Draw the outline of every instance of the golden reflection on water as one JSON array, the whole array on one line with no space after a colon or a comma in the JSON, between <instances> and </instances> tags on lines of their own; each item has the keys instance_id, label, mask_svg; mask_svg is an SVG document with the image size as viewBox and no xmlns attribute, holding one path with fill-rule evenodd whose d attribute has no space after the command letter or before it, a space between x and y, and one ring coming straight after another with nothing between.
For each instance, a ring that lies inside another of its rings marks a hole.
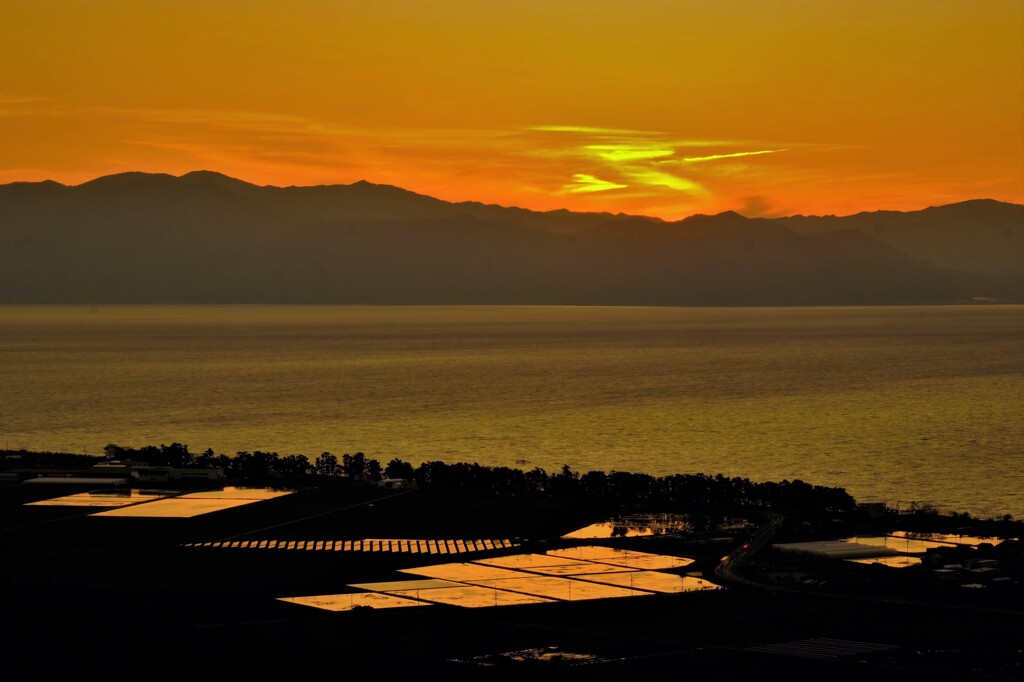
<instances>
[{"instance_id":1,"label":"golden reflection on water","mask_svg":"<svg viewBox=\"0 0 1024 682\"><path fill-rule=\"evenodd\" d=\"M294 491L264 488L249 488L228 487L218 490L193 492L178 496L92 514L91 516L118 517L174 518L189 518L213 512L245 505L290 494Z\"/></svg>"},{"instance_id":2,"label":"golden reflection on water","mask_svg":"<svg viewBox=\"0 0 1024 682\"><path fill-rule=\"evenodd\" d=\"M388 595L425 602L471 608L563 601L578 601L723 589L701 578L641 569L635 566L656 565L672 568L690 565L693 561L689 559L611 548L592 546L553 551L545 554L525 554L485 559L475 562L457 562L404 569L400 572L424 577L420 579L351 584L347 586L379 595ZM322 597L291 598L287 601L334 610L346 610L359 600L351 595L327 595ZM603 561L592 561L582 556L599 558ZM629 563L633 566L617 565L610 562Z\"/></svg>"},{"instance_id":3,"label":"golden reflection on water","mask_svg":"<svg viewBox=\"0 0 1024 682\"><path fill-rule=\"evenodd\" d=\"M924 553L927 549L936 547L949 546L939 543L906 538L901 538L883 536L879 537L861 537L849 538L843 541L853 544L867 545L905 553Z\"/></svg>"},{"instance_id":4,"label":"golden reflection on water","mask_svg":"<svg viewBox=\"0 0 1024 682\"><path fill-rule=\"evenodd\" d=\"M369 591L382 592L435 589L460 586L460 583L438 579L426 579L422 580L408 580L377 582L369 583L349 584L348 587Z\"/></svg>"},{"instance_id":5,"label":"golden reflection on water","mask_svg":"<svg viewBox=\"0 0 1024 682\"><path fill-rule=\"evenodd\" d=\"M432 578L571 601L629 596L651 592L688 592L715 588L713 584L696 578L675 576L670 573L655 572L655 568L679 568L693 564L692 559L607 547L589 546L555 550L542 554L530 553L490 558L472 562L450 563L402 569L402 571ZM540 577L529 573L544 573ZM580 578L572 581L566 577Z\"/></svg>"},{"instance_id":6,"label":"golden reflection on water","mask_svg":"<svg viewBox=\"0 0 1024 682\"><path fill-rule=\"evenodd\" d=\"M651 592L597 583L552 576L526 576L520 573L523 577L504 579L493 581L472 581L477 584L563 601L576 601L634 596L651 594Z\"/></svg>"},{"instance_id":7,"label":"golden reflection on water","mask_svg":"<svg viewBox=\"0 0 1024 682\"><path fill-rule=\"evenodd\" d=\"M254 501L271 499L290 494L294 491L289 490L272 488L256 488L229 486L220 489L190 492L181 497L193 499L217 499L250 500Z\"/></svg>"},{"instance_id":8,"label":"golden reflection on water","mask_svg":"<svg viewBox=\"0 0 1024 682\"><path fill-rule=\"evenodd\" d=\"M349 611L358 607L371 607L375 609L398 608L430 605L426 603L389 594L373 592L360 592L344 594L277 598L282 601L332 611Z\"/></svg>"},{"instance_id":9,"label":"golden reflection on water","mask_svg":"<svg viewBox=\"0 0 1024 682\"><path fill-rule=\"evenodd\" d=\"M622 573L578 575L577 579L662 593L680 593L722 589L720 586L700 578L653 571L630 571Z\"/></svg>"},{"instance_id":10,"label":"golden reflection on water","mask_svg":"<svg viewBox=\"0 0 1024 682\"><path fill-rule=\"evenodd\" d=\"M568 558L576 560L601 561L609 559L615 559L621 555L624 550L597 545L592 545L588 546L581 546L548 551L547 555Z\"/></svg>"},{"instance_id":11,"label":"golden reflection on water","mask_svg":"<svg viewBox=\"0 0 1024 682\"><path fill-rule=\"evenodd\" d=\"M897 568L904 568L921 564L921 558L914 556L896 555L894 556L889 556L865 558L853 559L846 559L851 562L870 565L874 564Z\"/></svg>"},{"instance_id":12,"label":"golden reflection on water","mask_svg":"<svg viewBox=\"0 0 1024 682\"><path fill-rule=\"evenodd\" d=\"M637 537L653 535L653 531L648 528L626 528L619 524L612 522L602 522L600 523L595 523L563 535L561 539L606 539L616 537Z\"/></svg>"},{"instance_id":13,"label":"golden reflection on water","mask_svg":"<svg viewBox=\"0 0 1024 682\"><path fill-rule=\"evenodd\" d=\"M595 523L563 535L561 539L605 539L619 537L644 537L685 532L691 530L693 526L688 515L682 514L631 514L622 516L603 522Z\"/></svg>"},{"instance_id":14,"label":"golden reflection on water","mask_svg":"<svg viewBox=\"0 0 1024 682\"><path fill-rule=\"evenodd\" d=\"M580 563L576 560L562 557L551 554L526 553L478 560L476 563L494 566L526 570L536 570L542 568L548 568L556 566L570 566Z\"/></svg>"},{"instance_id":15,"label":"golden reflection on water","mask_svg":"<svg viewBox=\"0 0 1024 682\"><path fill-rule=\"evenodd\" d=\"M549 602L553 601L542 596L473 585L458 585L457 587L420 590L398 590L389 593L394 595L441 604L470 608L479 608Z\"/></svg>"},{"instance_id":16,"label":"golden reflection on water","mask_svg":"<svg viewBox=\"0 0 1024 682\"><path fill-rule=\"evenodd\" d=\"M473 582L481 580L493 580L518 577L524 575L518 571L474 563L462 562L419 567L399 570L404 573L461 582Z\"/></svg>"},{"instance_id":17,"label":"golden reflection on water","mask_svg":"<svg viewBox=\"0 0 1024 682\"><path fill-rule=\"evenodd\" d=\"M991 538L981 538L968 536L936 535L915 534L899 531L891 535L881 536L857 536L836 540L776 544L772 546L780 550L810 553L837 559L856 560L860 563L875 563L891 566L907 566L919 562L918 558L905 555L924 555L929 549L940 548L950 548L958 544L975 546L982 541L993 542Z\"/></svg>"},{"instance_id":18,"label":"golden reflection on water","mask_svg":"<svg viewBox=\"0 0 1024 682\"><path fill-rule=\"evenodd\" d=\"M81 493L27 503L26 506L64 506L87 507L119 507L157 500L175 494L174 492L133 489L117 489Z\"/></svg>"},{"instance_id":19,"label":"golden reflection on water","mask_svg":"<svg viewBox=\"0 0 1024 682\"><path fill-rule=\"evenodd\" d=\"M603 564L592 562L574 562L574 563L555 566L540 566L533 568L525 569L531 572L557 576L570 576L588 574L634 572L636 570L620 566L615 566L608 564Z\"/></svg>"},{"instance_id":20,"label":"golden reflection on water","mask_svg":"<svg viewBox=\"0 0 1024 682\"><path fill-rule=\"evenodd\" d=\"M656 554L632 550L594 546L585 546L551 551L547 553L553 556L598 562L638 570L661 570L687 567L693 564L694 560L687 558Z\"/></svg>"},{"instance_id":21,"label":"golden reflection on water","mask_svg":"<svg viewBox=\"0 0 1024 682\"><path fill-rule=\"evenodd\" d=\"M903 531L895 531L889 535L898 540L907 538L914 539L924 542L932 542L936 546L943 546L953 544L964 544L974 546L984 543L989 543L995 545L1003 541L1001 538L985 537L966 535L957 535L933 533L915 533Z\"/></svg>"},{"instance_id":22,"label":"golden reflection on water","mask_svg":"<svg viewBox=\"0 0 1024 682\"><path fill-rule=\"evenodd\" d=\"M965 536L942 534L929 534L911 533L903 531L896 531L889 535L883 536L855 537L848 538L843 541L848 542L882 547L905 553L924 553L927 549L950 547L957 545L967 545L975 547L982 543L998 544L1001 540L997 538L987 538L972 536Z\"/></svg>"},{"instance_id":23,"label":"golden reflection on water","mask_svg":"<svg viewBox=\"0 0 1024 682\"><path fill-rule=\"evenodd\" d=\"M774 548L784 552L793 552L810 554L835 559L870 558L896 554L896 550L886 546L881 542L866 543L858 540L868 540L873 538L850 538L845 540L815 541L791 543L782 543L773 545Z\"/></svg>"}]
</instances>

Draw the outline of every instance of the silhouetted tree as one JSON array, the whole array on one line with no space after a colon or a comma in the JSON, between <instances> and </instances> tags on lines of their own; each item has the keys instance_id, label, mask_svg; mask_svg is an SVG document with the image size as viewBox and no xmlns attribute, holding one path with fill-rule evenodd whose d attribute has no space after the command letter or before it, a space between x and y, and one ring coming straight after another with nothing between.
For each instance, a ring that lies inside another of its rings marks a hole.
<instances>
[{"instance_id":1,"label":"silhouetted tree","mask_svg":"<svg viewBox=\"0 0 1024 682\"><path fill-rule=\"evenodd\" d=\"M160 452L159 456L160 464L177 468L183 468L193 465L193 458L186 445L175 442L169 445L165 445L161 444L159 450Z\"/></svg>"},{"instance_id":2,"label":"silhouetted tree","mask_svg":"<svg viewBox=\"0 0 1024 682\"><path fill-rule=\"evenodd\" d=\"M439 487L444 479L447 466L444 462L438 461L430 461L421 463L415 470L414 478L419 487Z\"/></svg>"},{"instance_id":3,"label":"silhouetted tree","mask_svg":"<svg viewBox=\"0 0 1024 682\"><path fill-rule=\"evenodd\" d=\"M252 475L260 477L264 476L268 476L275 472L277 468L277 461L279 457L276 452L253 451Z\"/></svg>"},{"instance_id":4,"label":"silhouetted tree","mask_svg":"<svg viewBox=\"0 0 1024 682\"><path fill-rule=\"evenodd\" d=\"M580 493L581 489L579 473L573 472L568 464L563 464L561 471L557 474L551 475L548 479L547 488L548 492L556 496L563 497L574 496Z\"/></svg>"},{"instance_id":5,"label":"silhouetted tree","mask_svg":"<svg viewBox=\"0 0 1024 682\"><path fill-rule=\"evenodd\" d=\"M308 458L301 454L295 454L277 458L274 464L274 472L282 476L293 477L299 477L304 476L312 472Z\"/></svg>"},{"instance_id":6,"label":"silhouetted tree","mask_svg":"<svg viewBox=\"0 0 1024 682\"><path fill-rule=\"evenodd\" d=\"M414 476L414 469L412 465L398 458L394 458L385 466L384 473L385 477L390 478L399 478L408 480L412 480Z\"/></svg>"},{"instance_id":7,"label":"silhouetted tree","mask_svg":"<svg viewBox=\"0 0 1024 682\"><path fill-rule=\"evenodd\" d=\"M595 498L603 498L607 496L609 491L608 486L607 474L603 471L590 471L580 477L580 486L584 495Z\"/></svg>"},{"instance_id":8,"label":"silhouetted tree","mask_svg":"<svg viewBox=\"0 0 1024 682\"><path fill-rule=\"evenodd\" d=\"M208 468L217 466L217 458L212 448L209 448L196 458L195 462L198 466Z\"/></svg>"},{"instance_id":9,"label":"silhouetted tree","mask_svg":"<svg viewBox=\"0 0 1024 682\"><path fill-rule=\"evenodd\" d=\"M536 467L525 474L525 478L531 492L546 492L548 484L548 476L546 472L543 468Z\"/></svg>"},{"instance_id":10,"label":"silhouetted tree","mask_svg":"<svg viewBox=\"0 0 1024 682\"><path fill-rule=\"evenodd\" d=\"M239 476L246 477L253 474L253 470L254 458L251 452L244 451L238 451L232 459L230 466L231 471Z\"/></svg>"},{"instance_id":11,"label":"silhouetted tree","mask_svg":"<svg viewBox=\"0 0 1024 682\"><path fill-rule=\"evenodd\" d=\"M372 481L379 481L382 477L382 468L378 460L372 458L366 461L365 472L365 477Z\"/></svg>"},{"instance_id":12,"label":"silhouetted tree","mask_svg":"<svg viewBox=\"0 0 1024 682\"><path fill-rule=\"evenodd\" d=\"M312 466L304 455L280 456L276 453L239 451L235 456L217 455L209 448L196 458L189 451L187 445L175 442L169 445L148 445L138 449L109 444L103 449L106 457L167 466L220 466L232 475L242 478L259 478L269 476L346 475L354 480L379 479L382 473L388 477L414 480L421 488L449 492L467 492L500 495L547 495L564 498L581 496L602 501L637 506L675 506L752 507L812 513L835 513L855 510L856 502L845 489L811 485L801 480L757 483L744 478L702 474L680 474L658 477L638 473L591 471L582 476L564 464L558 473L549 476L541 467L526 471L516 468L483 466L476 463L424 462L417 468L395 457L382 469L379 462L360 453L343 455L340 464L334 455L324 451ZM918 513L936 513L931 508Z\"/></svg>"},{"instance_id":13,"label":"silhouetted tree","mask_svg":"<svg viewBox=\"0 0 1024 682\"><path fill-rule=\"evenodd\" d=\"M342 473L342 469L338 462L338 458L329 452L324 452L315 460L314 469L317 475L324 476L338 476Z\"/></svg>"},{"instance_id":14,"label":"silhouetted tree","mask_svg":"<svg viewBox=\"0 0 1024 682\"><path fill-rule=\"evenodd\" d=\"M357 452L354 456L347 453L342 455L342 468L346 476L353 480L357 480L363 478L366 472L367 461L363 452Z\"/></svg>"}]
</instances>

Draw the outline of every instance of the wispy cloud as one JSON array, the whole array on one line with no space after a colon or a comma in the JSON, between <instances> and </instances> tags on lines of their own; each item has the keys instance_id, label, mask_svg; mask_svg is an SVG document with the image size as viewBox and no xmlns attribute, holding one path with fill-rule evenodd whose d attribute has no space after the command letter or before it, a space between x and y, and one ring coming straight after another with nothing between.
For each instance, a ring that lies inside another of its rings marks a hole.
<instances>
[{"instance_id":1,"label":"wispy cloud","mask_svg":"<svg viewBox=\"0 0 1024 682\"><path fill-rule=\"evenodd\" d=\"M0 93L0 105L6 105L29 104L47 101L43 98L39 97L19 96Z\"/></svg>"},{"instance_id":2,"label":"wispy cloud","mask_svg":"<svg viewBox=\"0 0 1024 682\"><path fill-rule=\"evenodd\" d=\"M692 194L698 194L704 192L704 187L696 181L661 171L647 169L627 170L627 175L635 182L649 187L664 188Z\"/></svg>"},{"instance_id":3,"label":"wispy cloud","mask_svg":"<svg viewBox=\"0 0 1024 682\"><path fill-rule=\"evenodd\" d=\"M753 156L783 152L788 150L784 148L782 149L771 149L765 150L747 151L692 157L684 157L678 160L684 163L696 163L724 159Z\"/></svg>"},{"instance_id":4,"label":"wispy cloud","mask_svg":"<svg viewBox=\"0 0 1024 682\"><path fill-rule=\"evenodd\" d=\"M560 159L563 166L571 172L572 181L561 185L560 191L569 193L600 192L610 189L630 189L633 194L660 196L675 193L691 196L704 196L708 194L703 178L707 173L690 165L726 159L732 160L782 152L785 148L743 149L757 144L747 141L681 139L663 132L631 130L577 125L544 125L527 128L526 135L541 135L543 143L535 146L534 155L551 159ZM686 155L687 149L707 149L714 152L700 155ZM728 171L731 175L737 168L713 170L712 175Z\"/></svg>"},{"instance_id":5,"label":"wispy cloud","mask_svg":"<svg viewBox=\"0 0 1024 682\"><path fill-rule=\"evenodd\" d=\"M45 98L37 97L19 96L0 93L0 116L11 117L31 117L52 116L54 112L51 102Z\"/></svg>"},{"instance_id":6,"label":"wispy cloud","mask_svg":"<svg viewBox=\"0 0 1024 682\"><path fill-rule=\"evenodd\" d=\"M659 132L609 128L585 126L563 125L542 125L529 127L528 130L542 132L561 132L605 135L609 134L616 135L662 135Z\"/></svg>"},{"instance_id":7,"label":"wispy cloud","mask_svg":"<svg viewBox=\"0 0 1024 682\"><path fill-rule=\"evenodd\" d=\"M675 154L674 150L665 148L661 145L638 145L634 143L587 145L582 148L595 153L600 158L614 162L670 157Z\"/></svg>"},{"instance_id":8,"label":"wispy cloud","mask_svg":"<svg viewBox=\"0 0 1024 682\"><path fill-rule=\"evenodd\" d=\"M600 192L610 190L627 188L626 185L603 180L588 174L578 173L573 175L573 182L567 184L562 187L563 191L571 193L577 193Z\"/></svg>"}]
</instances>

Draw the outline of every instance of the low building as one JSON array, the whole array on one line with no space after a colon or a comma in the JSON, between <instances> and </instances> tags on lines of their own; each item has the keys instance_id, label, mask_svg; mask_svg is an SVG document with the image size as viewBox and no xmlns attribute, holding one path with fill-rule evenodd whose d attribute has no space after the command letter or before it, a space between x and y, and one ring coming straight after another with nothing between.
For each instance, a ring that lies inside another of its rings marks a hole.
<instances>
[{"instance_id":1,"label":"low building","mask_svg":"<svg viewBox=\"0 0 1024 682\"><path fill-rule=\"evenodd\" d=\"M111 486L121 486L129 484L129 478L102 477L100 476L80 476L66 475L64 476L41 476L26 480L25 483L34 485L41 484Z\"/></svg>"},{"instance_id":2,"label":"low building","mask_svg":"<svg viewBox=\"0 0 1024 682\"><path fill-rule=\"evenodd\" d=\"M171 470L170 475L170 480L223 480L227 478L223 468L214 467L208 468L176 468Z\"/></svg>"},{"instance_id":3,"label":"low building","mask_svg":"<svg viewBox=\"0 0 1024 682\"><path fill-rule=\"evenodd\" d=\"M414 487L414 483L408 479L400 478L385 478L378 481L378 487L390 489L408 489Z\"/></svg>"},{"instance_id":4,"label":"low building","mask_svg":"<svg viewBox=\"0 0 1024 682\"><path fill-rule=\"evenodd\" d=\"M159 466L142 465L132 467L131 474L134 479L143 482L192 481L213 481L227 479L223 468L215 467L198 467L178 468L166 466Z\"/></svg>"}]
</instances>

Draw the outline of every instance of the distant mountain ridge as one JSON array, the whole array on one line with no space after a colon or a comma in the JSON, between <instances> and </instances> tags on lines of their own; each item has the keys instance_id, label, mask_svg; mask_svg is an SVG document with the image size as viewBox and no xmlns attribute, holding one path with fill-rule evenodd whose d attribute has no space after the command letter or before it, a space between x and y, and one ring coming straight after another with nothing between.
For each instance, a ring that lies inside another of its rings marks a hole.
<instances>
[{"instance_id":1,"label":"distant mountain ridge","mask_svg":"<svg viewBox=\"0 0 1024 682\"><path fill-rule=\"evenodd\" d=\"M1024 206L987 199L978 199L909 212L885 211L864 212L844 217L817 217L795 216L776 220L798 232L817 234L843 229L852 229L913 256L942 267L981 274L1024 275Z\"/></svg>"},{"instance_id":2,"label":"distant mountain ridge","mask_svg":"<svg viewBox=\"0 0 1024 682\"><path fill-rule=\"evenodd\" d=\"M1024 301L1024 206L982 199L906 213L885 211L842 217L745 218L734 212L670 222L648 217L604 213L540 212L471 202L451 203L391 186L368 183L304 187L261 187L207 170L179 176L126 172L70 187L53 182L0 184L0 303L249 303L688 305L814 305L944 303L978 300Z\"/></svg>"}]
</instances>

